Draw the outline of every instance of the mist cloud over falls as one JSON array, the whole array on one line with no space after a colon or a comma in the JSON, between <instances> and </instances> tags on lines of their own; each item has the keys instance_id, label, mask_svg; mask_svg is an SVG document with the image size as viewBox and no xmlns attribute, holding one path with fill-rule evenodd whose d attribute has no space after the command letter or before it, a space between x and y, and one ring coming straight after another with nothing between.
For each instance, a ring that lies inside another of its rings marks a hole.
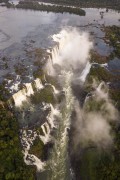
<instances>
[{"instance_id":1,"label":"mist cloud over falls","mask_svg":"<svg viewBox=\"0 0 120 180\"><path fill-rule=\"evenodd\" d=\"M58 34L56 34L52 36L53 39L57 44L53 49L51 53L51 57L50 59L52 63L53 67L55 65L59 65L62 69L69 70L71 70L81 68L83 69L89 60L89 53L93 45L89 38L89 34L85 32L80 32L75 29L69 30L71 29L65 29L67 30L63 30ZM50 63L48 63L47 68L50 73L51 74L53 75L55 73L53 68Z\"/></svg>"},{"instance_id":2,"label":"mist cloud over falls","mask_svg":"<svg viewBox=\"0 0 120 180\"><path fill-rule=\"evenodd\" d=\"M113 138L111 122L112 123L116 122L118 115L117 111L109 98L108 93L106 90L105 84L102 82L96 89L92 94L91 97L87 98L87 99L83 107L84 108L81 108L77 100L75 103L75 107L76 119L74 126L75 131L74 132L74 142L76 148L79 145L81 145L81 147L87 147L91 145L96 147L105 149L113 144Z\"/></svg>"}]
</instances>

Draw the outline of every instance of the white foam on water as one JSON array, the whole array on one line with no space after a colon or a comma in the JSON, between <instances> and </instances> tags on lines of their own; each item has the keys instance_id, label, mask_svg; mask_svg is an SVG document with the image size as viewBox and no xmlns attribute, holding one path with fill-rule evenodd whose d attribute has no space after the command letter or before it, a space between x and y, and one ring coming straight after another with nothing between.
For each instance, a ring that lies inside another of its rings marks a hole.
<instances>
[{"instance_id":1,"label":"white foam on water","mask_svg":"<svg viewBox=\"0 0 120 180\"><path fill-rule=\"evenodd\" d=\"M83 82L85 82L87 76L90 71L91 65L88 61L88 63L86 65L85 69L83 70L81 74L79 79Z\"/></svg>"},{"instance_id":2,"label":"white foam on water","mask_svg":"<svg viewBox=\"0 0 120 180\"><path fill-rule=\"evenodd\" d=\"M54 87L56 86L51 85L53 89L55 94L59 94L59 91Z\"/></svg>"},{"instance_id":3,"label":"white foam on water","mask_svg":"<svg viewBox=\"0 0 120 180\"><path fill-rule=\"evenodd\" d=\"M102 67L107 67L109 65L106 63L102 64L98 64Z\"/></svg>"},{"instance_id":4,"label":"white foam on water","mask_svg":"<svg viewBox=\"0 0 120 180\"><path fill-rule=\"evenodd\" d=\"M106 86L105 83L106 82L101 82L97 88L95 92L96 94L96 96L97 94L99 98L100 97L102 99L108 99L108 92L104 92L106 91L101 88Z\"/></svg>"},{"instance_id":5,"label":"white foam on water","mask_svg":"<svg viewBox=\"0 0 120 180\"><path fill-rule=\"evenodd\" d=\"M44 87L40 79L38 78L35 80L34 80L37 91L38 90L42 89Z\"/></svg>"},{"instance_id":6,"label":"white foam on water","mask_svg":"<svg viewBox=\"0 0 120 180\"><path fill-rule=\"evenodd\" d=\"M27 97L29 97L34 94L34 93L31 83L26 83L25 86L26 87L16 93L12 96L15 103L16 108L17 107L20 107L24 101L27 101Z\"/></svg>"},{"instance_id":7,"label":"white foam on water","mask_svg":"<svg viewBox=\"0 0 120 180\"><path fill-rule=\"evenodd\" d=\"M25 89L21 90L16 93L12 96L15 103L16 108L17 107L20 107L21 106L23 102L27 100Z\"/></svg>"},{"instance_id":8,"label":"white foam on water","mask_svg":"<svg viewBox=\"0 0 120 180\"><path fill-rule=\"evenodd\" d=\"M32 131L33 130L28 130L28 134L26 130L21 130L22 135L21 138L21 143L23 147L24 161L27 165L35 165L37 167L37 171L43 171L45 165L46 164L39 159L39 158L32 154L29 154L29 151L32 144L33 146L33 143L37 136L38 136L37 133Z\"/></svg>"},{"instance_id":9,"label":"white foam on water","mask_svg":"<svg viewBox=\"0 0 120 180\"><path fill-rule=\"evenodd\" d=\"M52 128L56 127L55 122L55 118L60 116L60 111L56 108L54 108L52 104L50 104L51 112L47 117L48 122L50 123L51 127Z\"/></svg>"},{"instance_id":10,"label":"white foam on water","mask_svg":"<svg viewBox=\"0 0 120 180\"><path fill-rule=\"evenodd\" d=\"M24 88L16 93L12 96L15 103L15 106L18 107L22 106L23 102L28 100L28 96L29 97L34 94L34 89L33 91L32 83L25 83L24 86ZM37 91L43 88L44 86L42 84L41 80L37 78L38 79L34 80L35 86Z\"/></svg>"},{"instance_id":11,"label":"white foam on water","mask_svg":"<svg viewBox=\"0 0 120 180\"><path fill-rule=\"evenodd\" d=\"M17 75L15 82L12 86L9 87L9 89L11 93L15 91L18 91L20 83L21 83L20 76L21 75ZM10 79L8 82L8 84L12 82Z\"/></svg>"},{"instance_id":12,"label":"white foam on water","mask_svg":"<svg viewBox=\"0 0 120 180\"><path fill-rule=\"evenodd\" d=\"M26 90L26 94L25 95L29 97L29 96L34 94L33 88L31 83L26 83L25 86Z\"/></svg>"},{"instance_id":13,"label":"white foam on water","mask_svg":"<svg viewBox=\"0 0 120 180\"><path fill-rule=\"evenodd\" d=\"M45 144L50 141L50 128L47 122L45 122L41 127L43 131L44 135L43 137L43 135L39 135L40 138L43 142ZM47 129L47 133L46 131ZM45 128L46 128L46 129L45 130Z\"/></svg>"},{"instance_id":14,"label":"white foam on water","mask_svg":"<svg viewBox=\"0 0 120 180\"><path fill-rule=\"evenodd\" d=\"M64 108L60 114L59 112L60 123L59 124L57 131L58 131L55 143L52 154L52 156L48 163L50 167L51 171L51 179L57 179L59 176L63 178L60 179L64 179L65 178L66 170L66 165L67 151L68 138L67 133L67 129L69 129L70 125L70 118L73 104L74 98L72 94L71 84L72 72L63 72L62 75L63 76L65 80L64 85L64 89L63 89L65 93L66 100L66 104ZM58 114L58 112L55 110L53 110L54 114Z\"/></svg>"}]
</instances>

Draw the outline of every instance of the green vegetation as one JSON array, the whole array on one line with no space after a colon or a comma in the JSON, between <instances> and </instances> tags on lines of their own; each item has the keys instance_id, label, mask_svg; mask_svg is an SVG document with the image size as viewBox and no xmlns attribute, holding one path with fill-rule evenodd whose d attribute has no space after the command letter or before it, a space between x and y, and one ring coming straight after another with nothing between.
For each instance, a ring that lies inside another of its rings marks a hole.
<instances>
[{"instance_id":1,"label":"green vegetation","mask_svg":"<svg viewBox=\"0 0 120 180\"><path fill-rule=\"evenodd\" d=\"M118 75L114 75L112 74L107 70L103 67L97 66L99 67L92 67L86 81L85 86L86 90L89 91L92 89L93 80L96 80L96 82L100 82L103 81L107 83L108 82L115 82L120 80L120 77Z\"/></svg>"},{"instance_id":2,"label":"green vegetation","mask_svg":"<svg viewBox=\"0 0 120 180\"><path fill-rule=\"evenodd\" d=\"M58 13L62 13L66 12L71 13L82 16L85 16L85 11L79 8L66 7L62 6L57 6L53 5L53 6L41 4L37 3L39 2L34 1L30 2L31 1L20 1L18 5L16 5L16 8L29 9L39 10L43 11L52 12Z\"/></svg>"},{"instance_id":3,"label":"green vegetation","mask_svg":"<svg viewBox=\"0 0 120 180\"><path fill-rule=\"evenodd\" d=\"M94 98L90 98L89 103L88 102L85 106L85 111L88 112L95 112L93 111L98 112L102 111L100 112L103 113L104 113L105 109L103 109L104 106L103 105L105 104L105 100L104 99L97 101L96 102Z\"/></svg>"},{"instance_id":4,"label":"green vegetation","mask_svg":"<svg viewBox=\"0 0 120 180\"><path fill-rule=\"evenodd\" d=\"M3 180L26 180L26 179L30 180L34 180L35 178L35 169L32 167L25 165L23 158L22 150L20 144L19 133L18 135L19 130L18 123L13 114L6 108L2 105L0 103L0 179Z\"/></svg>"},{"instance_id":5,"label":"green vegetation","mask_svg":"<svg viewBox=\"0 0 120 180\"><path fill-rule=\"evenodd\" d=\"M34 56L35 62L34 60L34 65L38 67L39 68L43 69L43 67L46 63L47 58L48 60L48 55L44 49L38 48L29 53L30 56L30 54Z\"/></svg>"},{"instance_id":6,"label":"green vegetation","mask_svg":"<svg viewBox=\"0 0 120 180\"><path fill-rule=\"evenodd\" d=\"M120 130L119 125L112 125L112 126L114 133L114 145L109 154L106 152L102 153L102 155L98 162L97 166L96 167L97 175L97 179L104 180L113 180L120 179L120 167L119 169L120 165Z\"/></svg>"},{"instance_id":7,"label":"green vegetation","mask_svg":"<svg viewBox=\"0 0 120 180\"><path fill-rule=\"evenodd\" d=\"M38 68L37 70L33 72L33 75L35 79L39 78L42 82L43 84L45 80L45 75L43 70L41 69L43 68Z\"/></svg>"},{"instance_id":8,"label":"green vegetation","mask_svg":"<svg viewBox=\"0 0 120 180\"><path fill-rule=\"evenodd\" d=\"M103 67L99 67L99 66L95 68L93 67L92 67L86 81L85 86L86 91L88 92L92 90L93 79L97 81L95 82L99 82L103 81L107 83L107 82L111 82L111 83L115 82L119 82L120 80L120 76L118 75L111 74L110 72ZM112 88L112 86L109 90L109 94L111 99L114 101L116 106L119 111L120 109L120 91L118 87L118 89L116 88Z\"/></svg>"},{"instance_id":9,"label":"green vegetation","mask_svg":"<svg viewBox=\"0 0 120 180\"><path fill-rule=\"evenodd\" d=\"M105 41L106 39L108 44L109 43L114 49L111 55L111 58L117 57L120 58L120 27L116 26L107 26L109 27L105 27L106 36L105 37Z\"/></svg>"},{"instance_id":10,"label":"green vegetation","mask_svg":"<svg viewBox=\"0 0 120 180\"><path fill-rule=\"evenodd\" d=\"M116 146L112 153L108 155L107 153L103 154L100 159L98 165L96 166L97 174L97 178L101 180L115 180L120 179L120 156L119 147L120 149L119 144L120 142L118 143L119 142L115 142ZM119 137L120 139L120 136Z\"/></svg>"},{"instance_id":11,"label":"green vegetation","mask_svg":"<svg viewBox=\"0 0 120 180\"><path fill-rule=\"evenodd\" d=\"M51 84L57 88L57 89L61 89L60 84L56 78L56 77L51 76L47 74L45 76L47 82Z\"/></svg>"},{"instance_id":12,"label":"green vegetation","mask_svg":"<svg viewBox=\"0 0 120 180\"><path fill-rule=\"evenodd\" d=\"M36 131L40 133L39 134L44 136L44 133L41 127L36 127Z\"/></svg>"},{"instance_id":13,"label":"green vegetation","mask_svg":"<svg viewBox=\"0 0 120 180\"><path fill-rule=\"evenodd\" d=\"M30 149L29 153L32 154L33 154L39 158L42 159L44 158L44 143L38 138L36 138L34 142L33 143L33 144Z\"/></svg>"},{"instance_id":14,"label":"green vegetation","mask_svg":"<svg viewBox=\"0 0 120 180\"><path fill-rule=\"evenodd\" d=\"M81 173L80 174L80 178L83 180L95 180L97 179L96 176L97 176L96 165L97 165L99 161L100 155L96 150L96 148L92 147L89 148L82 152L82 158L80 164L80 169ZM99 177L98 179L99 180Z\"/></svg>"},{"instance_id":15,"label":"green vegetation","mask_svg":"<svg viewBox=\"0 0 120 180\"><path fill-rule=\"evenodd\" d=\"M15 72L17 75L21 75L25 74L25 73L27 69L24 65L20 64L18 65L16 65L14 66Z\"/></svg>"},{"instance_id":16,"label":"green vegetation","mask_svg":"<svg viewBox=\"0 0 120 180\"><path fill-rule=\"evenodd\" d=\"M115 89L111 88L109 91L110 97L112 99L115 101L115 105L120 112L120 90L119 89Z\"/></svg>"},{"instance_id":17,"label":"green vegetation","mask_svg":"<svg viewBox=\"0 0 120 180\"><path fill-rule=\"evenodd\" d=\"M7 99L10 95L9 90L5 88L5 81L3 81L0 85L0 100L2 101L6 101Z\"/></svg>"},{"instance_id":18,"label":"green vegetation","mask_svg":"<svg viewBox=\"0 0 120 180\"><path fill-rule=\"evenodd\" d=\"M38 92L40 91L36 92L35 96L33 95L31 96L31 100L33 104L39 104L41 102L50 103L54 104L56 100L55 99L53 92L53 88L51 86L47 85L43 90L42 88L40 92Z\"/></svg>"}]
</instances>

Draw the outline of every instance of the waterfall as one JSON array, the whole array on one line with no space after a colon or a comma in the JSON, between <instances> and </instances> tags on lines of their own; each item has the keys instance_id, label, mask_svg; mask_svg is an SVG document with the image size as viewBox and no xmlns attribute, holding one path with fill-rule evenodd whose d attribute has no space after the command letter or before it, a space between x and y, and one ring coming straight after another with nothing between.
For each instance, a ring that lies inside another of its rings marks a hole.
<instances>
[{"instance_id":1,"label":"waterfall","mask_svg":"<svg viewBox=\"0 0 120 180\"><path fill-rule=\"evenodd\" d=\"M79 79L83 82L85 82L85 80L90 70L91 66L92 65L88 62L86 65L85 69L83 70L81 74Z\"/></svg>"},{"instance_id":2,"label":"waterfall","mask_svg":"<svg viewBox=\"0 0 120 180\"><path fill-rule=\"evenodd\" d=\"M51 85L53 89L55 94L58 94L60 92L54 87L56 86Z\"/></svg>"},{"instance_id":3,"label":"waterfall","mask_svg":"<svg viewBox=\"0 0 120 180\"><path fill-rule=\"evenodd\" d=\"M43 137L43 135L39 135L40 138L43 142L45 144L50 141L50 128L47 122L45 123L41 126L41 127L43 131L44 135ZM46 131L47 131L47 132L46 133Z\"/></svg>"},{"instance_id":4,"label":"waterfall","mask_svg":"<svg viewBox=\"0 0 120 180\"><path fill-rule=\"evenodd\" d=\"M60 113L58 109L59 108L54 108L52 104L50 104L51 109L51 113L47 116L47 119L51 126L51 128L52 128L56 127L55 122L55 118L58 117L59 117Z\"/></svg>"},{"instance_id":5,"label":"waterfall","mask_svg":"<svg viewBox=\"0 0 120 180\"><path fill-rule=\"evenodd\" d=\"M42 133L43 131L42 135L39 131L28 130L30 129L27 130L23 129L21 131L21 136L20 136L22 147L23 147L24 161L27 165L35 165L37 167L37 171L43 171L45 166L46 162L43 162L37 157L33 154L29 154L29 151L34 142L37 137L45 144L46 144L51 140L51 136L50 134L53 127L55 127L54 121L56 116L60 115L59 114L59 111L56 109L50 104L44 104L44 109L48 107L48 105L51 109L51 111L48 115L47 118L47 122L45 122L45 123L41 125Z\"/></svg>"},{"instance_id":6,"label":"waterfall","mask_svg":"<svg viewBox=\"0 0 120 180\"><path fill-rule=\"evenodd\" d=\"M33 154L29 154L29 151L31 146L38 135L35 131L34 133L32 130L25 131L27 130L21 130L21 143L23 147L24 161L27 165L34 165L36 166L38 171L42 171L45 165L45 163L44 163L38 158L34 155Z\"/></svg>"},{"instance_id":7,"label":"waterfall","mask_svg":"<svg viewBox=\"0 0 120 180\"><path fill-rule=\"evenodd\" d=\"M43 88L45 86L43 86L41 81L38 77L35 81L34 79L36 90L39 90Z\"/></svg>"},{"instance_id":8,"label":"waterfall","mask_svg":"<svg viewBox=\"0 0 120 180\"><path fill-rule=\"evenodd\" d=\"M60 119L59 127L57 130L57 134L55 138L55 144L52 153L52 155L49 162L48 161L48 165L50 169L50 178L51 180L67 179L65 180L69 179L70 171L68 160L68 154L67 150L68 140L68 130L70 127L70 118L73 104L74 100L74 98L72 94L71 83L72 72L63 72L62 75L64 77L65 83L63 90L64 90L66 99L65 100L65 105L62 107L61 112L59 117Z\"/></svg>"},{"instance_id":9,"label":"waterfall","mask_svg":"<svg viewBox=\"0 0 120 180\"><path fill-rule=\"evenodd\" d=\"M16 107L21 107L23 103L24 102L28 100L28 96L29 97L34 94L34 91L32 83L26 83L25 85L24 83L24 88L20 90L12 96L14 102ZM35 88L37 91L43 88L43 86L41 80L37 78L33 83L35 84Z\"/></svg>"},{"instance_id":10,"label":"waterfall","mask_svg":"<svg viewBox=\"0 0 120 180\"><path fill-rule=\"evenodd\" d=\"M68 133L70 126L70 119L73 108L74 101L74 97L72 93L71 82L73 79L74 72L71 70L79 67L77 66L84 65L84 68L85 67L74 80L75 80L79 79L83 84L90 70L91 66L91 65L88 61L88 57L89 51L92 47L92 43L88 40L88 36L85 34L80 34L76 31L70 32L64 30L59 33L61 34L53 35L53 40L58 43L57 44L53 49L51 52L51 56L49 58L47 66L46 64L46 69L48 70L50 75L54 76L58 75L58 81L61 81L62 83L63 90L65 94L65 97L63 105L61 107L59 117L59 123L57 127L57 131L55 137L55 142L53 150L51 154L50 160L48 161L47 166L50 171L48 180L49 179L54 180L70 180L71 178L71 174L69 161L67 147L68 149ZM59 65L60 69L60 72L56 72L54 65ZM82 50L81 52L79 48L83 49Z\"/></svg>"}]
</instances>

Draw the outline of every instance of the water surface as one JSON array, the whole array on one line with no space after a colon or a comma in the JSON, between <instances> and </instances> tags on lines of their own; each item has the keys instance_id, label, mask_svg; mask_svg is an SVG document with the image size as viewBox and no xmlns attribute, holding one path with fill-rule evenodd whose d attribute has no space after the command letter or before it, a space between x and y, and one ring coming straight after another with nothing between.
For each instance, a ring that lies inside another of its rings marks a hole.
<instances>
[{"instance_id":1,"label":"water surface","mask_svg":"<svg viewBox=\"0 0 120 180\"><path fill-rule=\"evenodd\" d=\"M87 8L83 9L86 11L86 16L80 16L72 14L66 13L61 14L61 13L44 12L31 10L13 9L9 9L5 7L0 7L0 55L1 61L0 66L0 80L1 82L5 79L11 74L14 79L8 87L15 83L16 79L16 75L20 75L15 72L15 66L22 66L26 68L26 71L19 76L21 83L28 82L33 78L33 72L37 69L34 65L34 56L32 57L29 56L29 52L37 48L47 49L54 46L51 36L54 34L58 34L61 29L72 28L76 28L81 31L85 31L90 33L92 40L94 43L94 47L97 52L101 55L106 56L110 54L113 49L104 42L103 38L105 34L102 29L103 24L104 26L112 25L120 25L119 18L119 12L112 10L106 11L106 9ZM2 60L5 57L7 60L5 61ZM101 16L100 12L102 12L103 15ZM7 62L7 67L6 65Z\"/></svg>"}]
</instances>

